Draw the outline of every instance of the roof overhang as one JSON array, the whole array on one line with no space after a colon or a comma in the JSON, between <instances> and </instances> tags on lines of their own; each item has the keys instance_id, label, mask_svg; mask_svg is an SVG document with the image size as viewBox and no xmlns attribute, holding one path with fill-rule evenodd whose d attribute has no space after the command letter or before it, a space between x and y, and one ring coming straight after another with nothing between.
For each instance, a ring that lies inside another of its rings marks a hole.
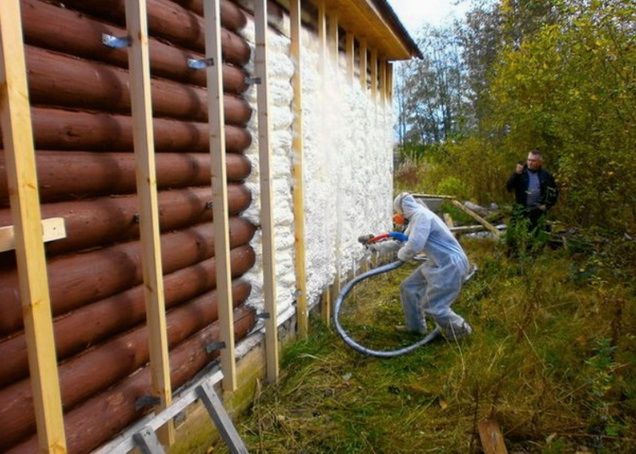
<instances>
[{"instance_id":1,"label":"roof overhang","mask_svg":"<svg viewBox=\"0 0 636 454\"><path fill-rule=\"evenodd\" d=\"M386 0L312 0L313 5L319 6L320 1L324 1L328 13L337 14L340 27L355 35L357 39L366 39L368 47L377 49L379 56L387 60L407 60L414 57L423 58L422 53L393 10Z\"/></svg>"}]
</instances>

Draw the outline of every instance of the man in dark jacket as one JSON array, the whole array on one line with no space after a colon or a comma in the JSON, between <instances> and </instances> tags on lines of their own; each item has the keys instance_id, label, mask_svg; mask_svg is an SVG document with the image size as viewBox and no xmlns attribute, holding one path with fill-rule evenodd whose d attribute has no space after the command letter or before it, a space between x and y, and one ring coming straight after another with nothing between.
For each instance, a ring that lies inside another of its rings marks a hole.
<instances>
[{"instance_id":1,"label":"man in dark jacket","mask_svg":"<svg viewBox=\"0 0 636 454\"><path fill-rule=\"evenodd\" d=\"M558 189L555 181L552 175L546 170L542 168L543 162L541 152L535 149L529 152L526 165L518 163L515 170L507 181L506 187L508 192L515 191L515 199L517 206L518 214L529 221L529 229L534 230L544 218L551 207L556 203L558 196Z\"/></svg>"}]
</instances>

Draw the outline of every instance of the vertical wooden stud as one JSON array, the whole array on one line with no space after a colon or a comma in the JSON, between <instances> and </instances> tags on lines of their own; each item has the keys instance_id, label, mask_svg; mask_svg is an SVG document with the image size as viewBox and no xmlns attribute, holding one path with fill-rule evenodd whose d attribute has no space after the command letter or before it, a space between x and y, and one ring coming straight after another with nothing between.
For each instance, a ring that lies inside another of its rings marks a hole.
<instances>
[{"instance_id":1,"label":"vertical wooden stud","mask_svg":"<svg viewBox=\"0 0 636 454\"><path fill-rule=\"evenodd\" d=\"M332 60L334 73L335 77L338 77L339 73L339 19L338 14L334 13L329 16L328 39L329 54Z\"/></svg>"},{"instance_id":2,"label":"vertical wooden stud","mask_svg":"<svg viewBox=\"0 0 636 454\"><path fill-rule=\"evenodd\" d=\"M305 231L304 210L303 160L304 156L302 102L302 58L301 33L302 29L301 20L301 0L290 0L291 42L291 55L295 65L295 70L292 79L292 85L294 93L293 105L294 119L292 126L293 135L292 142L294 186L293 190L294 212L295 247L295 263L297 294L297 320L300 339L306 339L308 334L308 311L306 277Z\"/></svg>"},{"instance_id":3,"label":"vertical wooden stud","mask_svg":"<svg viewBox=\"0 0 636 454\"><path fill-rule=\"evenodd\" d=\"M322 297L322 303L321 307L322 311L322 316L327 326L330 326L331 322L331 308L332 304L331 295L331 287L327 287L323 292Z\"/></svg>"},{"instance_id":4,"label":"vertical wooden stud","mask_svg":"<svg viewBox=\"0 0 636 454\"><path fill-rule=\"evenodd\" d=\"M371 65L371 96L374 102L377 103L378 89L378 54L377 49L373 49L371 52L370 67Z\"/></svg>"},{"instance_id":5,"label":"vertical wooden stud","mask_svg":"<svg viewBox=\"0 0 636 454\"><path fill-rule=\"evenodd\" d=\"M362 88L363 92L366 93L368 88L367 74L368 72L368 54L367 43L366 39L360 39L359 56L359 61L360 81Z\"/></svg>"},{"instance_id":6,"label":"vertical wooden stud","mask_svg":"<svg viewBox=\"0 0 636 454\"><path fill-rule=\"evenodd\" d=\"M152 386L152 394L160 399L158 411L170 405L172 399L165 308L157 194L153 128L147 22L147 8L145 0L126 0L126 19L130 40L130 46L128 56L129 63L134 149L136 164L136 179L139 209L140 234L142 253L142 265L149 343L149 351ZM159 432L159 437L164 445L169 446L174 440L174 428L170 421Z\"/></svg>"},{"instance_id":7,"label":"vertical wooden stud","mask_svg":"<svg viewBox=\"0 0 636 454\"><path fill-rule=\"evenodd\" d=\"M354 78L355 61L354 46L354 35L350 32L346 32L346 39L345 48L346 61L347 81L349 84L353 84Z\"/></svg>"},{"instance_id":8,"label":"vertical wooden stud","mask_svg":"<svg viewBox=\"0 0 636 454\"><path fill-rule=\"evenodd\" d=\"M327 39L327 30L326 11L325 0L319 0L318 7L318 12L317 23L319 42L319 60L320 70L323 71L328 60L327 55L328 50ZM324 81L324 75L323 78Z\"/></svg>"},{"instance_id":9,"label":"vertical wooden stud","mask_svg":"<svg viewBox=\"0 0 636 454\"><path fill-rule=\"evenodd\" d=\"M211 178L213 209L217 292L218 296L220 340L226 345L220 352L222 373L224 391L235 391L237 386L235 359L235 348L233 310L233 299L231 289L231 270L227 184L224 102L222 75L220 0L204 0L206 59L213 63L207 69L208 111L210 142Z\"/></svg>"},{"instance_id":10,"label":"vertical wooden stud","mask_svg":"<svg viewBox=\"0 0 636 454\"><path fill-rule=\"evenodd\" d=\"M329 34L328 43L329 51L333 64L333 76L337 85L339 85L341 80L339 62L339 19L336 13L329 16ZM336 254L336 273L333 285L331 290L333 293L332 301L334 302L340 290L341 284L342 253L341 252L342 233L341 210L336 208L337 223L335 243L334 246ZM339 209L340 201L340 191L336 191L336 203Z\"/></svg>"},{"instance_id":11,"label":"vertical wooden stud","mask_svg":"<svg viewBox=\"0 0 636 454\"><path fill-rule=\"evenodd\" d=\"M267 377L270 383L277 381L279 373L277 315L274 256L275 246L273 231L273 204L272 191L273 181L271 169L271 147L270 138L269 107L267 41L268 24L267 19L267 0L255 0L255 26L256 30L255 61L255 72L261 82L257 89L258 127L261 204L261 227L262 231L264 291L265 309L269 316L266 321L266 337Z\"/></svg>"},{"instance_id":12,"label":"vertical wooden stud","mask_svg":"<svg viewBox=\"0 0 636 454\"><path fill-rule=\"evenodd\" d=\"M380 64L380 98L382 102L383 106L385 106L388 98L387 95L387 72L386 67L387 69L387 63L385 59L381 59Z\"/></svg>"},{"instance_id":13,"label":"vertical wooden stud","mask_svg":"<svg viewBox=\"0 0 636 454\"><path fill-rule=\"evenodd\" d=\"M44 250L34 146L27 82L20 5L19 0L1 0L0 5L0 110L11 211L14 225L15 245L22 306L39 446L39 453L67 453L50 300Z\"/></svg>"},{"instance_id":14,"label":"vertical wooden stud","mask_svg":"<svg viewBox=\"0 0 636 454\"><path fill-rule=\"evenodd\" d=\"M392 104L393 100L393 64L389 62L387 62L387 84L388 102Z\"/></svg>"},{"instance_id":15,"label":"vertical wooden stud","mask_svg":"<svg viewBox=\"0 0 636 454\"><path fill-rule=\"evenodd\" d=\"M319 0L318 7L318 13L317 22L320 50L320 57L319 62L320 68L325 68L327 64L329 48L327 40L327 22L325 0ZM329 289L324 291L322 302L322 315L325 323L329 324L331 315L331 302L329 293ZM322 83L322 89L325 90L326 80L323 72Z\"/></svg>"}]
</instances>

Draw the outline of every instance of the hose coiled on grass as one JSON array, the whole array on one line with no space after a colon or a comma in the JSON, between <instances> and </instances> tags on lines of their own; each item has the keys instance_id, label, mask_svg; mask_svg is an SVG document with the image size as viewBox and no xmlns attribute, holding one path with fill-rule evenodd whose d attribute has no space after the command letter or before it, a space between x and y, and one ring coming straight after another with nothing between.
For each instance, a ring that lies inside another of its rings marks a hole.
<instances>
[{"instance_id":1,"label":"hose coiled on grass","mask_svg":"<svg viewBox=\"0 0 636 454\"><path fill-rule=\"evenodd\" d=\"M374 276L394 270L402 266L405 262L399 260L366 272L360 275L347 283L340 292L336 300L334 310L334 321L337 331L344 341L348 345L360 353L370 356L384 358L396 357L410 352L431 341L440 334L440 329L437 327L422 339L409 346L394 350L374 350L363 346L350 337L343 328L340 322L340 313L342 306L344 300L354 286L360 282Z\"/></svg>"}]
</instances>

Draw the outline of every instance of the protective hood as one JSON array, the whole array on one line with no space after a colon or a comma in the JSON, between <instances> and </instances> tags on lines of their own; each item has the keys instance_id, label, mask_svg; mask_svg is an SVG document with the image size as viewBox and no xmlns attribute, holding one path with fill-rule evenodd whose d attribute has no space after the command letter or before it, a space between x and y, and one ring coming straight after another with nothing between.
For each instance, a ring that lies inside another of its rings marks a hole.
<instances>
[{"instance_id":1,"label":"protective hood","mask_svg":"<svg viewBox=\"0 0 636 454\"><path fill-rule=\"evenodd\" d=\"M410 193L404 192L397 196L394 200L393 205L394 210L399 214L403 214L405 218L411 221L416 213L425 209L425 205L421 202L416 200Z\"/></svg>"}]
</instances>

